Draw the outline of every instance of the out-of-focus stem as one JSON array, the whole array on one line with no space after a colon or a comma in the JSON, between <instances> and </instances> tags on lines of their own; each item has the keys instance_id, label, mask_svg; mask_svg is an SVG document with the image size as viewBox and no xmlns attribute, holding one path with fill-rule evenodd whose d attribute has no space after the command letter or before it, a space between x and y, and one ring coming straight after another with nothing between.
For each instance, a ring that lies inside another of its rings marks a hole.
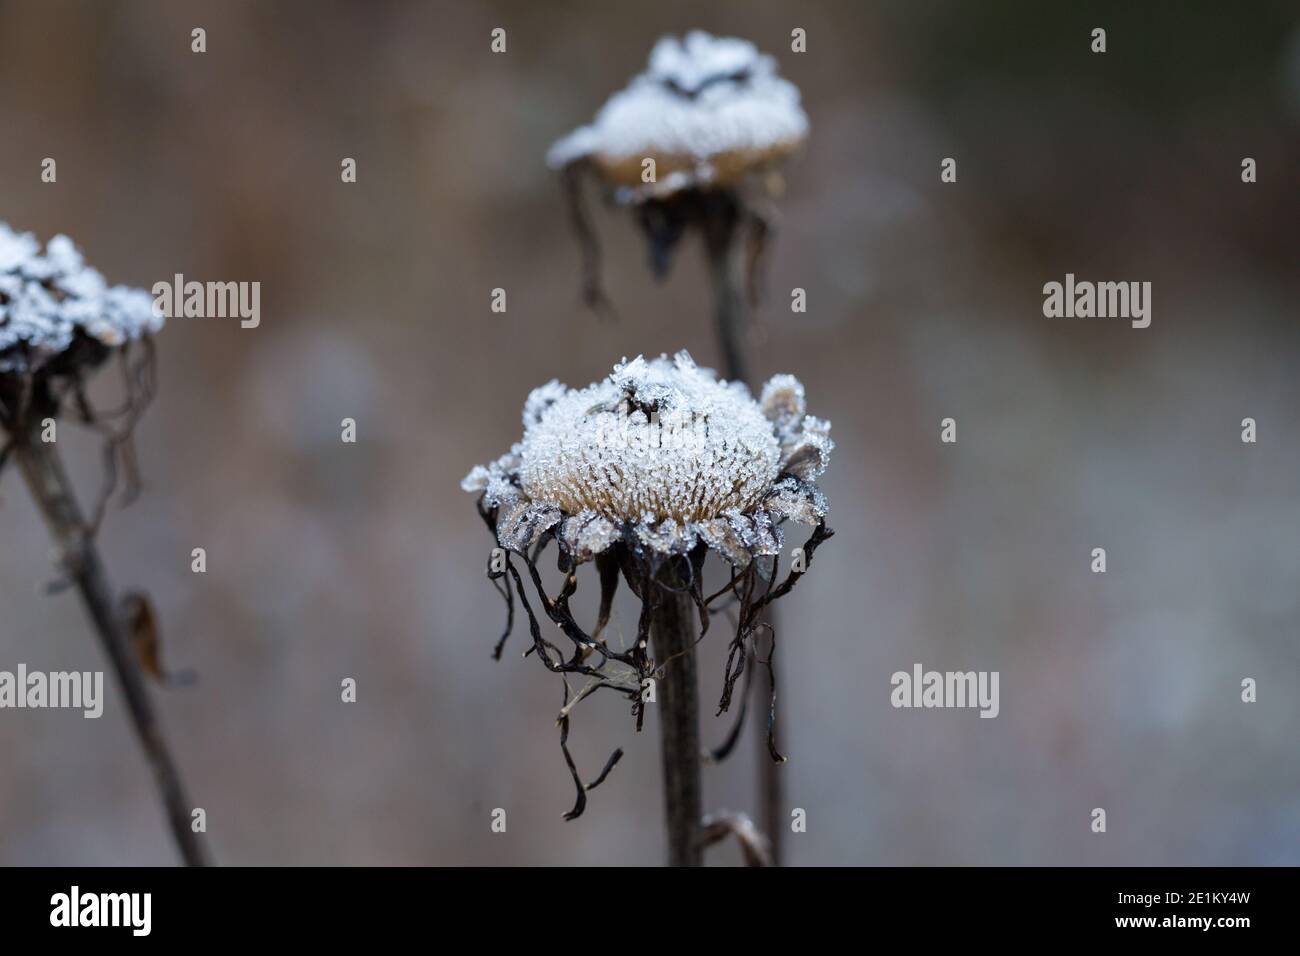
<instances>
[{"instance_id":1,"label":"out-of-focus stem","mask_svg":"<svg viewBox=\"0 0 1300 956\"><path fill-rule=\"evenodd\" d=\"M152 770L180 853L186 865L199 866L208 864L205 848L191 826L192 805L187 798L177 767L166 743L141 670L118 615L103 563L75 497L74 490L53 442L42 442L37 424L31 427L15 429L13 454L29 489L58 548L63 569L75 583L127 701L129 713Z\"/></svg>"},{"instance_id":2,"label":"out-of-focus stem","mask_svg":"<svg viewBox=\"0 0 1300 956\"><path fill-rule=\"evenodd\" d=\"M744 293L743 244L740 240L740 213L735 199L726 193L710 195L704 216L703 230L714 300L715 325L724 359L724 374L727 379L741 381L752 387L746 342L749 322L749 312Z\"/></svg>"},{"instance_id":3,"label":"out-of-focus stem","mask_svg":"<svg viewBox=\"0 0 1300 956\"><path fill-rule=\"evenodd\" d=\"M671 591L666 588L656 588L659 603L653 613L651 631L656 662L664 666L658 681L657 697L660 727L666 821L668 840L668 862L670 866L701 866L703 853L700 828L702 819L701 754L695 644L694 608L688 594Z\"/></svg>"},{"instance_id":4,"label":"out-of-focus stem","mask_svg":"<svg viewBox=\"0 0 1300 956\"><path fill-rule=\"evenodd\" d=\"M782 837L789 822L784 809L784 780L780 764L772 759L767 743L768 728L766 718L768 706L754 707L754 736L757 759L757 779L762 827L767 838L771 865L781 866ZM780 708L771 712L772 721L771 732L775 739L780 739ZM775 607L769 606L765 609L764 616L770 627L775 628ZM762 680L755 680L753 691L762 702ZM773 656L771 664L774 674L777 668L777 660Z\"/></svg>"},{"instance_id":5,"label":"out-of-focus stem","mask_svg":"<svg viewBox=\"0 0 1300 956\"><path fill-rule=\"evenodd\" d=\"M749 310L746 298L740 209L736 198L723 192L712 195L702 225L714 299L715 326L724 361L724 375L728 380L739 381L754 389L748 357ZM767 706L754 709L760 825L770 843L770 855L773 865L781 864L782 835L785 827L783 783L779 765L772 760L767 747ZM763 616L774 627L774 608L769 606ZM779 710L773 719L773 733L779 738Z\"/></svg>"}]
</instances>

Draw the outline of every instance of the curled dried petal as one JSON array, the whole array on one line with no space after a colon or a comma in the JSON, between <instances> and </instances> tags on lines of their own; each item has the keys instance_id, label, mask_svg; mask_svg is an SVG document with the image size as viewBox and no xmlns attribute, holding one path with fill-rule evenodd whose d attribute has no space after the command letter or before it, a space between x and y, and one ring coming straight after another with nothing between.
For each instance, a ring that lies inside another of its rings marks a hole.
<instances>
[{"instance_id":1,"label":"curled dried petal","mask_svg":"<svg viewBox=\"0 0 1300 956\"><path fill-rule=\"evenodd\" d=\"M561 543L576 562L584 562L605 551L620 538L618 527L606 517L588 509L579 514L565 518L560 533Z\"/></svg>"}]
</instances>

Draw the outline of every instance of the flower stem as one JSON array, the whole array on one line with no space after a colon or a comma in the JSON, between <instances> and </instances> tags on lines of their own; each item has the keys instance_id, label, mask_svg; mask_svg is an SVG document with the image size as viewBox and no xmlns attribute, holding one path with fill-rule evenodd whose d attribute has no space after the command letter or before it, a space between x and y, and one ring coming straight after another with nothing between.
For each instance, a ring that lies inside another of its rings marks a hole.
<instances>
[{"instance_id":1,"label":"flower stem","mask_svg":"<svg viewBox=\"0 0 1300 956\"><path fill-rule=\"evenodd\" d=\"M75 497L74 490L54 444L41 441L39 426L15 429L13 453L29 489L57 546L63 568L74 582L89 613L102 646L111 663L126 698L129 713L150 764L167 813L172 833L186 865L201 866L208 862L204 846L190 824L192 805L187 798L176 764L168 748L146 687L145 679L116 611L104 566Z\"/></svg>"},{"instance_id":2,"label":"flower stem","mask_svg":"<svg viewBox=\"0 0 1300 956\"><path fill-rule=\"evenodd\" d=\"M668 862L670 866L701 866L703 853L700 829L702 817L701 754L695 644L694 609L689 597L685 592L656 587L658 604L654 610L651 630L656 661L662 666L657 695L661 742L665 807L668 841Z\"/></svg>"},{"instance_id":3,"label":"flower stem","mask_svg":"<svg viewBox=\"0 0 1300 956\"><path fill-rule=\"evenodd\" d=\"M703 231L714 299L715 325L724 360L724 375L728 380L744 382L753 392L755 386L749 366L747 341L749 316L744 290L745 286L740 213L736 199L720 192L704 214ZM767 747L766 707L754 708L760 825L769 840L772 865L781 864L782 834L785 826L783 784L779 765L772 760ZM769 607L764 616L769 625L774 625L775 608ZM773 717L773 733L779 737L779 710ZM761 694L755 681L755 693Z\"/></svg>"},{"instance_id":4,"label":"flower stem","mask_svg":"<svg viewBox=\"0 0 1300 956\"><path fill-rule=\"evenodd\" d=\"M703 233L714 299L715 325L724 359L724 373L728 380L743 382L751 387L746 340L748 332L749 316L744 291L740 212L736 200L727 193L717 193L710 197L703 216Z\"/></svg>"}]
</instances>

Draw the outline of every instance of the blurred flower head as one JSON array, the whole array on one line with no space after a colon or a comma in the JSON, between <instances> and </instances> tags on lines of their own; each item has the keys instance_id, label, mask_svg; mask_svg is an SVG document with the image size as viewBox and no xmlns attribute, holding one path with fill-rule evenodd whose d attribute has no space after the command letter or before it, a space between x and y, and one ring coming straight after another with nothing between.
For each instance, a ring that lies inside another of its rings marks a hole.
<instances>
[{"instance_id":1,"label":"blurred flower head","mask_svg":"<svg viewBox=\"0 0 1300 956\"><path fill-rule=\"evenodd\" d=\"M50 240L44 251L32 233L16 233L0 222L0 373L37 372L53 361L65 367L80 362L93 365L113 349L160 329L164 317L154 309L152 297L146 291L122 286L109 287L101 274L86 264L70 238L59 234Z\"/></svg>"},{"instance_id":2,"label":"blurred flower head","mask_svg":"<svg viewBox=\"0 0 1300 956\"><path fill-rule=\"evenodd\" d=\"M607 101L591 124L579 128L552 145L547 163L562 172L572 221L584 255L583 293L588 305L608 315L614 312L600 286L599 243L584 207L581 182L590 172L615 202L634 208L639 227L648 239L652 272L659 277L666 275L676 246L688 226L697 226L713 250L729 247L740 230L748 232L751 249L748 282L751 300L757 297L755 277L771 218L760 208L762 201L780 191L779 165L807 139L809 126L796 86L777 75L776 62L748 41L693 31L682 40L665 36L653 48L648 68Z\"/></svg>"},{"instance_id":3,"label":"blurred flower head","mask_svg":"<svg viewBox=\"0 0 1300 956\"><path fill-rule=\"evenodd\" d=\"M610 98L590 125L584 126L553 144L547 161L555 169L588 160L606 182L631 191L629 197L664 197L685 188L728 187L754 172L767 169L797 148L807 136L808 124L796 86L777 75L775 61L747 41L693 31L682 40L664 36L652 50L647 70ZM655 161L655 183L643 181L644 161Z\"/></svg>"},{"instance_id":4,"label":"blurred flower head","mask_svg":"<svg viewBox=\"0 0 1300 956\"><path fill-rule=\"evenodd\" d=\"M44 251L32 234L17 233L0 222L0 426L13 440L29 441L33 428L69 409L75 419L101 433L105 444L105 484L92 524L97 527L105 504L117 486L119 470L125 471L124 501L133 497L139 487L131 438L133 427L153 396L154 368L151 334L163 326L163 317L146 291L121 286L109 287L100 272L87 265L71 240L61 234L50 240ZM122 379L122 402L107 414L94 408L85 390L86 377L111 356L117 357Z\"/></svg>"}]
</instances>

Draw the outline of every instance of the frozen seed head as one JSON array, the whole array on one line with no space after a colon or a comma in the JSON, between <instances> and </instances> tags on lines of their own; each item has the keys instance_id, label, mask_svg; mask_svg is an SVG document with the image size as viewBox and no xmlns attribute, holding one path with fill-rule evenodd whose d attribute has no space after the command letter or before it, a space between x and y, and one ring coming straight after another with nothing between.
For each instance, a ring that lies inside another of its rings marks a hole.
<instances>
[{"instance_id":1,"label":"frozen seed head","mask_svg":"<svg viewBox=\"0 0 1300 956\"><path fill-rule=\"evenodd\" d=\"M777 75L775 61L747 41L694 31L681 40L664 36L653 49L647 70L607 101L589 126L582 127L552 145L547 162L557 169L589 159L610 183L641 189L644 158L656 160L657 195L692 186L728 186L749 173L784 158L807 138L808 124L796 86Z\"/></svg>"},{"instance_id":2,"label":"frozen seed head","mask_svg":"<svg viewBox=\"0 0 1300 956\"><path fill-rule=\"evenodd\" d=\"M524 438L493 465L476 467L461 484L465 490L483 492L486 505L497 509L497 535L502 546L521 551L556 525L561 541L577 560L589 559L631 532L641 545L662 553L686 553L702 540L739 566L755 555L776 553L782 544L779 523L786 518L813 525L825 515L825 502L814 483L830 455L829 424L806 414L803 387L790 375L773 377L756 403L742 383L719 382L711 371L698 368L686 352L672 358L638 359L616 365L606 380L576 391L553 381L533 391L523 409Z\"/></svg>"},{"instance_id":3,"label":"frozen seed head","mask_svg":"<svg viewBox=\"0 0 1300 956\"><path fill-rule=\"evenodd\" d=\"M770 378L756 402L743 384L722 382L681 351L671 358L623 360L604 380L577 390L553 380L530 393L523 408L523 438L496 462L470 470L461 488L479 494L477 508L509 555L494 554L487 571L507 605L507 625L492 654L498 659L513 627L517 594L533 641L530 650L550 672L565 675L564 705L559 720L561 747L578 795L567 820L582 814L589 790L604 780L623 752L615 750L594 784L586 785L566 744L572 708L597 688L611 689L630 699L638 730L646 711L641 691L652 674L664 679L680 654L647 642L652 632L668 622L656 610L686 595L700 614L702 640L719 601L736 606L718 713L728 710L758 628L769 633L774 654L776 635L764 607L787 594L807 570L817 548L834 533L825 525L826 503L815 483L833 450L828 423L807 414L804 387L790 374ZM578 589L577 564L594 559L600 586L598 619L590 633L575 618L569 602ZM641 603L634 638L616 642L601 637L609 623L621 580ZM785 519L815 526L784 580L777 584L778 559L754 560L781 551ZM548 594L537 565L553 542L565 585L554 598ZM731 564L728 586L706 597L705 564L710 550ZM766 746L773 761L781 762L770 719ZM582 675L583 689L574 694L570 675ZM557 627L551 639L543 636L543 619ZM741 823L733 828L743 840L754 840ZM564 637L573 643L571 655L557 645ZM540 605L526 597L529 579ZM776 705L774 677L769 709Z\"/></svg>"},{"instance_id":4,"label":"frozen seed head","mask_svg":"<svg viewBox=\"0 0 1300 956\"><path fill-rule=\"evenodd\" d=\"M748 510L756 505L777 475L780 449L769 422L742 386L722 384L683 355L673 361L637 359L617 366L607 380L580 390L568 391L541 407L534 403L521 444L520 487L532 500L550 502L571 515L590 510L616 522L671 519L677 522L705 521L731 510Z\"/></svg>"},{"instance_id":5,"label":"frozen seed head","mask_svg":"<svg viewBox=\"0 0 1300 956\"><path fill-rule=\"evenodd\" d=\"M109 287L100 272L87 265L69 237L59 235L50 240L43 252L33 234L15 232L0 221L0 374L35 370L51 358L68 350L81 334L110 349L160 329L164 318L154 310L152 297L143 290L120 286Z\"/></svg>"}]
</instances>

